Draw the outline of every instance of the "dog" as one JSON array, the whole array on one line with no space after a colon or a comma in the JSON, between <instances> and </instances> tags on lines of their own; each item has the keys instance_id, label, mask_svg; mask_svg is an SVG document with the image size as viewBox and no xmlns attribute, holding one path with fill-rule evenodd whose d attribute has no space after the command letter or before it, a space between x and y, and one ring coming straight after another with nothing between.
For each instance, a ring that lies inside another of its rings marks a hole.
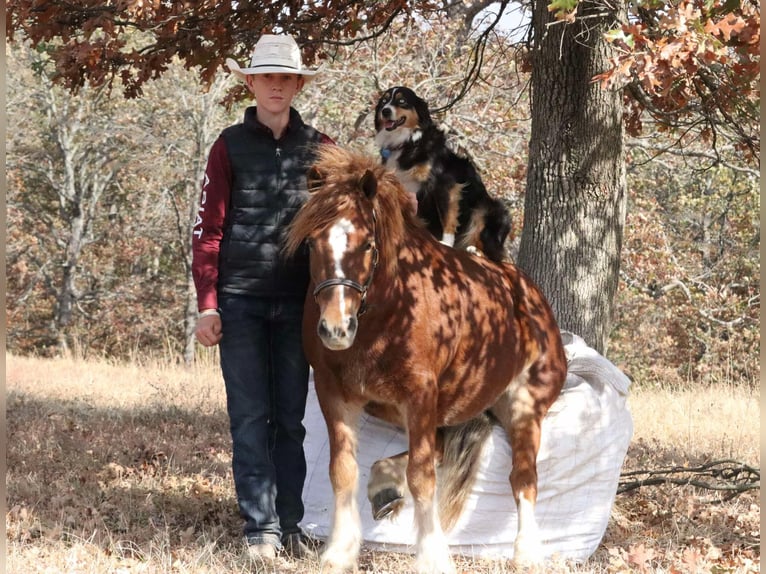
<instances>
[{"instance_id":1,"label":"dog","mask_svg":"<svg viewBox=\"0 0 766 574\"><path fill-rule=\"evenodd\" d=\"M400 86L388 89L380 97L374 110L375 140L380 149L382 162L389 169L396 173L401 183L417 200L417 214L425 221L430 232L443 243L463 249L480 252L495 262L507 260L504 243L511 229L509 213L501 201L489 195L472 161L448 148L445 134L431 119L428 104L409 88Z\"/></svg>"}]
</instances>

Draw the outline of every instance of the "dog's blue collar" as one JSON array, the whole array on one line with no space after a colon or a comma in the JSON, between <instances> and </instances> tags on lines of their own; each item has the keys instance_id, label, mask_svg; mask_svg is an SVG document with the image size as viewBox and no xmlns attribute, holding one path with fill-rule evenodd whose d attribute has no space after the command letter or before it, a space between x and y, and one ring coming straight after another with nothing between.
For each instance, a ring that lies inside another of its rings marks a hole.
<instances>
[{"instance_id":1,"label":"dog's blue collar","mask_svg":"<svg viewBox=\"0 0 766 574\"><path fill-rule=\"evenodd\" d=\"M401 150L405 144L400 144L393 147L384 147L380 149L380 154L383 161L385 162L392 154L395 151Z\"/></svg>"}]
</instances>

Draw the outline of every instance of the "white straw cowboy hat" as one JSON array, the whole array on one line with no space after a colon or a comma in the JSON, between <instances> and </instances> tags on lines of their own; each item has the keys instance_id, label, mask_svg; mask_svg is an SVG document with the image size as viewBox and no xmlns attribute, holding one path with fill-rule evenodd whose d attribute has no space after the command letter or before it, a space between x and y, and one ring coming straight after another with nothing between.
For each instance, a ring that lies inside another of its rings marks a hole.
<instances>
[{"instance_id":1,"label":"white straw cowboy hat","mask_svg":"<svg viewBox=\"0 0 766 574\"><path fill-rule=\"evenodd\" d=\"M318 72L303 68L300 50L294 38L288 35L263 35L256 44L253 50L249 67L241 68L237 62L230 58L226 59L226 64L230 71L244 82L247 75L273 73L290 73L304 76L304 82L308 83Z\"/></svg>"}]
</instances>

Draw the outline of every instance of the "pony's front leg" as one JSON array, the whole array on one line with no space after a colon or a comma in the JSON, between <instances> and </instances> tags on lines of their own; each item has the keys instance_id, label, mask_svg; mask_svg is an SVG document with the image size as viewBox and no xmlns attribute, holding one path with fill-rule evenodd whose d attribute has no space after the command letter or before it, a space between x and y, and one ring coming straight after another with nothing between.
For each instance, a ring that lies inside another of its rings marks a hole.
<instances>
[{"instance_id":1,"label":"pony's front leg","mask_svg":"<svg viewBox=\"0 0 766 574\"><path fill-rule=\"evenodd\" d=\"M407 481L414 505L414 516L417 529L416 570L419 574L453 574L455 570L451 559L448 545L440 522L436 494L436 484L435 463L437 430L435 400L432 408L413 407L411 415L408 419L409 443L409 459L407 467Z\"/></svg>"},{"instance_id":2,"label":"pony's front leg","mask_svg":"<svg viewBox=\"0 0 766 574\"><path fill-rule=\"evenodd\" d=\"M374 520L382 520L383 518L396 516L403 506L407 487L406 482L406 470L410 454L406 451L396 455L376 461L371 468L367 488L368 498L370 502Z\"/></svg>"},{"instance_id":3,"label":"pony's front leg","mask_svg":"<svg viewBox=\"0 0 766 574\"><path fill-rule=\"evenodd\" d=\"M373 518L379 520L390 517L395 517L403 507L408 490L406 474L409 461L409 452L405 451L396 455L378 460L371 467L367 486L368 500L370 501ZM435 459L438 466L442 462L444 443L442 429L437 431L437 450ZM444 510L444 506L440 506L440 515Z\"/></svg>"},{"instance_id":4,"label":"pony's front leg","mask_svg":"<svg viewBox=\"0 0 766 574\"><path fill-rule=\"evenodd\" d=\"M331 405L322 405L327 424L330 449L330 458L329 473L335 501L331 531L327 546L321 557L323 572L342 572L350 568L355 568L362 539L361 524L357 502L358 467L356 458L357 442L357 425L361 407L342 403L340 397L336 397Z\"/></svg>"},{"instance_id":5,"label":"pony's front leg","mask_svg":"<svg viewBox=\"0 0 766 574\"><path fill-rule=\"evenodd\" d=\"M386 517L395 516L404 505L404 498L407 491L406 480L406 471L408 460L408 451L377 461L371 466L367 489L368 498L370 502L374 520L380 520ZM402 414L397 406L371 401L365 405L364 409L366 413L400 427L406 427L406 420L402 418Z\"/></svg>"}]
</instances>

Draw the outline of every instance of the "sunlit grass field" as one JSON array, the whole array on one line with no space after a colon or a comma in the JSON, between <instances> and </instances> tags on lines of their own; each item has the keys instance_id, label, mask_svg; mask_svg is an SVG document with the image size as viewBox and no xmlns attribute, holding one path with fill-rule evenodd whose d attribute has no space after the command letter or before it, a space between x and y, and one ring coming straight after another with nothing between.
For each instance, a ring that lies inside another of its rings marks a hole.
<instances>
[{"instance_id":1,"label":"sunlit grass field","mask_svg":"<svg viewBox=\"0 0 766 574\"><path fill-rule=\"evenodd\" d=\"M291 562L282 560L270 565L250 563L242 554L240 528L230 471L230 443L222 382L212 354L190 369L160 361L126 364L70 359L37 359L6 355L7 450L6 572L17 574L241 573L250 572L320 573L318 561ZM577 565L554 561L545 572L760 572L760 490L751 490L724 501L722 493L668 484L637 489L618 495L602 545L586 563ZM625 463L625 470L652 469L695 464L729 458L760 469L760 412L757 385L728 382L709 388L674 389L634 385L629 402L635 425L634 439ZM411 572L412 556L363 549L358 569L365 573ZM509 562L456 558L458 572L485 574L516 572Z\"/></svg>"}]
</instances>

